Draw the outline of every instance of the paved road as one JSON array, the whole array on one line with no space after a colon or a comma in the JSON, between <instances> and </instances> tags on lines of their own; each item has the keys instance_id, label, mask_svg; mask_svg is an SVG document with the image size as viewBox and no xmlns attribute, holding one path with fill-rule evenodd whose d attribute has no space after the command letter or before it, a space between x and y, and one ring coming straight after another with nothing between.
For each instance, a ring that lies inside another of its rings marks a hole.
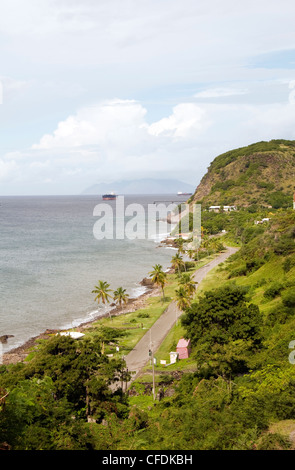
<instances>
[{"instance_id":1,"label":"paved road","mask_svg":"<svg viewBox=\"0 0 295 470\"><path fill-rule=\"evenodd\" d=\"M140 371L149 361L149 351L151 343L154 352L158 349L164 339L176 321L182 314L183 312L178 309L175 301L172 301L166 310L141 339L130 353L125 357L126 365L129 371L135 372L130 382L127 386L134 380ZM227 247L227 250L222 253L211 261L206 265L202 267L194 273L193 277L196 282L200 283L211 269L224 261L230 256L237 251L237 248Z\"/></svg>"}]
</instances>

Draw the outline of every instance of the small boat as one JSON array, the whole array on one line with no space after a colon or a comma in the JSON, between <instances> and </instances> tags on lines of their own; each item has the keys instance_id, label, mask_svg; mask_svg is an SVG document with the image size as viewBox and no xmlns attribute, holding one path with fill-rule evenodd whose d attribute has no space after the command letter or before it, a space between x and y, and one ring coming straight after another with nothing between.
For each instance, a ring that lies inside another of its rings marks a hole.
<instances>
[{"instance_id":1,"label":"small boat","mask_svg":"<svg viewBox=\"0 0 295 470\"><path fill-rule=\"evenodd\" d=\"M188 192L184 192L178 191L178 196L185 196L183 195L188 196L192 195L192 193Z\"/></svg>"},{"instance_id":2,"label":"small boat","mask_svg":"<svg viewBox=\"0 0 295 470\"><path fill-rule=\"evenodd\" d=\"M105 200L113 200L117 198L117 195L112 192L111 193L102 195L102 199Z\"/></svg>"}]
</instances>

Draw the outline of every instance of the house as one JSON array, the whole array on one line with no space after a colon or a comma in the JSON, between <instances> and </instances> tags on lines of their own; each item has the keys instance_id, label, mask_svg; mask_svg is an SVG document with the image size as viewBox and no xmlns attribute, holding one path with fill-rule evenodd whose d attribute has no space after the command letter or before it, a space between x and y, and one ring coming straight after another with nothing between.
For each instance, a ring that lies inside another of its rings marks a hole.
<instances>
[{"instance_id":1,"label":"house","mask_svg":"<svg viewBox=\"0 0 295 470\"><path fill-rule=\"evenodd\" d=\"M237 210L237 207L233 205L234 206L223 206L223 210L226 212L234 211Z\"/></svg>"},{"instance_id":2,"label":"house","mask_svg":"<svg viewBox=\"0 0 295 470\"><path fill-rule=\"evenodd\" d=\"M190 344L190 340L189 339L187 340L183 338L181 338L178 343L176 349L177 354L178 352L179 358L180 359L184 359L188 358L191 352Z\"/></svg>"},{"instance_id":3,"label":"house","mask_svg":"<svg viewBox=\"0 0 295 470\"><path fill-rule=\"evenodd\" d=\"M220 206L210 206L209 209L209 211L214 212L219 212L220 208Z\"/></svg>"},{"instance_id":4,"label":"house","mask_svg":"<svg viewBox=\"0 0 295 470\"><path fill-rule=\"evenodd\" d=\"M262 224L265 222L269 222L270 220L270 218L263 218L262 220L258 220L254 221L254 223L255 225Z\"/></svg>"},{"instance_id":5,"label":"house","mask_svg":"<svg viewBox=\"0 0 295 470\"><path fill-rule=\"evenodd\" d=\"M211 206L209 207L209 211L218 212L222 211L227 212L233 211L237 210L237 207L233 205L234 206L228 206L224 205L226 206Z\"/></svg>"}]
</instances>

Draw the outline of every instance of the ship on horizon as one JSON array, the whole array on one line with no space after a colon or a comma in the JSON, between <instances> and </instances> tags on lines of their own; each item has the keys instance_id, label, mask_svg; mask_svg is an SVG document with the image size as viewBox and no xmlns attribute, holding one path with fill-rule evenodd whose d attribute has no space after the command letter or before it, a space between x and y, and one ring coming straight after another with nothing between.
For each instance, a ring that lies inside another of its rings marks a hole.
<instances>
[{"instance_id":1,"label":"ship on horizon","mask_svg":"<svg viewBox=\"0 0 295 470\"><path fill-rule=\"evenodd\" d=\"M186 192L178 191L178 196L188 195L189 196L193 194L190 192Z\"/></svg>"},{"instance_id":2,"label":"ship on horizon","mask_svg":"<svg viewBox=\"0 0 295 470\"><path fill-rule=\"evenodd\" d=\"M117 195L113 192L110 193L102 195L102 199L105 200L113 200L117 198Z\"/></svg>"}]
</instances>

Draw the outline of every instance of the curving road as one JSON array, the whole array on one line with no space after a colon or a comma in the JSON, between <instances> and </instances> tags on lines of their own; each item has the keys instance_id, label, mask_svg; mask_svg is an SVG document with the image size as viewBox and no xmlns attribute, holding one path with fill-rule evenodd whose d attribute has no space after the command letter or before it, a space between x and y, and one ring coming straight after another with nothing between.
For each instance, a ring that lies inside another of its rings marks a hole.
<instances>
[{"instance_id":1,"label":"curving road","mask_svg":"<svg viewBox=\"0 0 295 470\"><path fill-rule=\"evenodd\" d=\"M164 339L176 321L182 314L183 312L178 309L175 301L172 301L165 311L141 339L136 345L134 349L125 357L126 365L129 371L133 373L131 381L127 384L127 388L136 377L140 371L150 360L149 354L149 350L152 344L153 353L157 350ZM219 264L223 262L230 256L236 252L239 248L227 247L226 251L222 252L219 256L215 258L206 265L196 271L193 276L194 280L199 283L203 280L209 271Z\"/></svg>"}]
</instances>

